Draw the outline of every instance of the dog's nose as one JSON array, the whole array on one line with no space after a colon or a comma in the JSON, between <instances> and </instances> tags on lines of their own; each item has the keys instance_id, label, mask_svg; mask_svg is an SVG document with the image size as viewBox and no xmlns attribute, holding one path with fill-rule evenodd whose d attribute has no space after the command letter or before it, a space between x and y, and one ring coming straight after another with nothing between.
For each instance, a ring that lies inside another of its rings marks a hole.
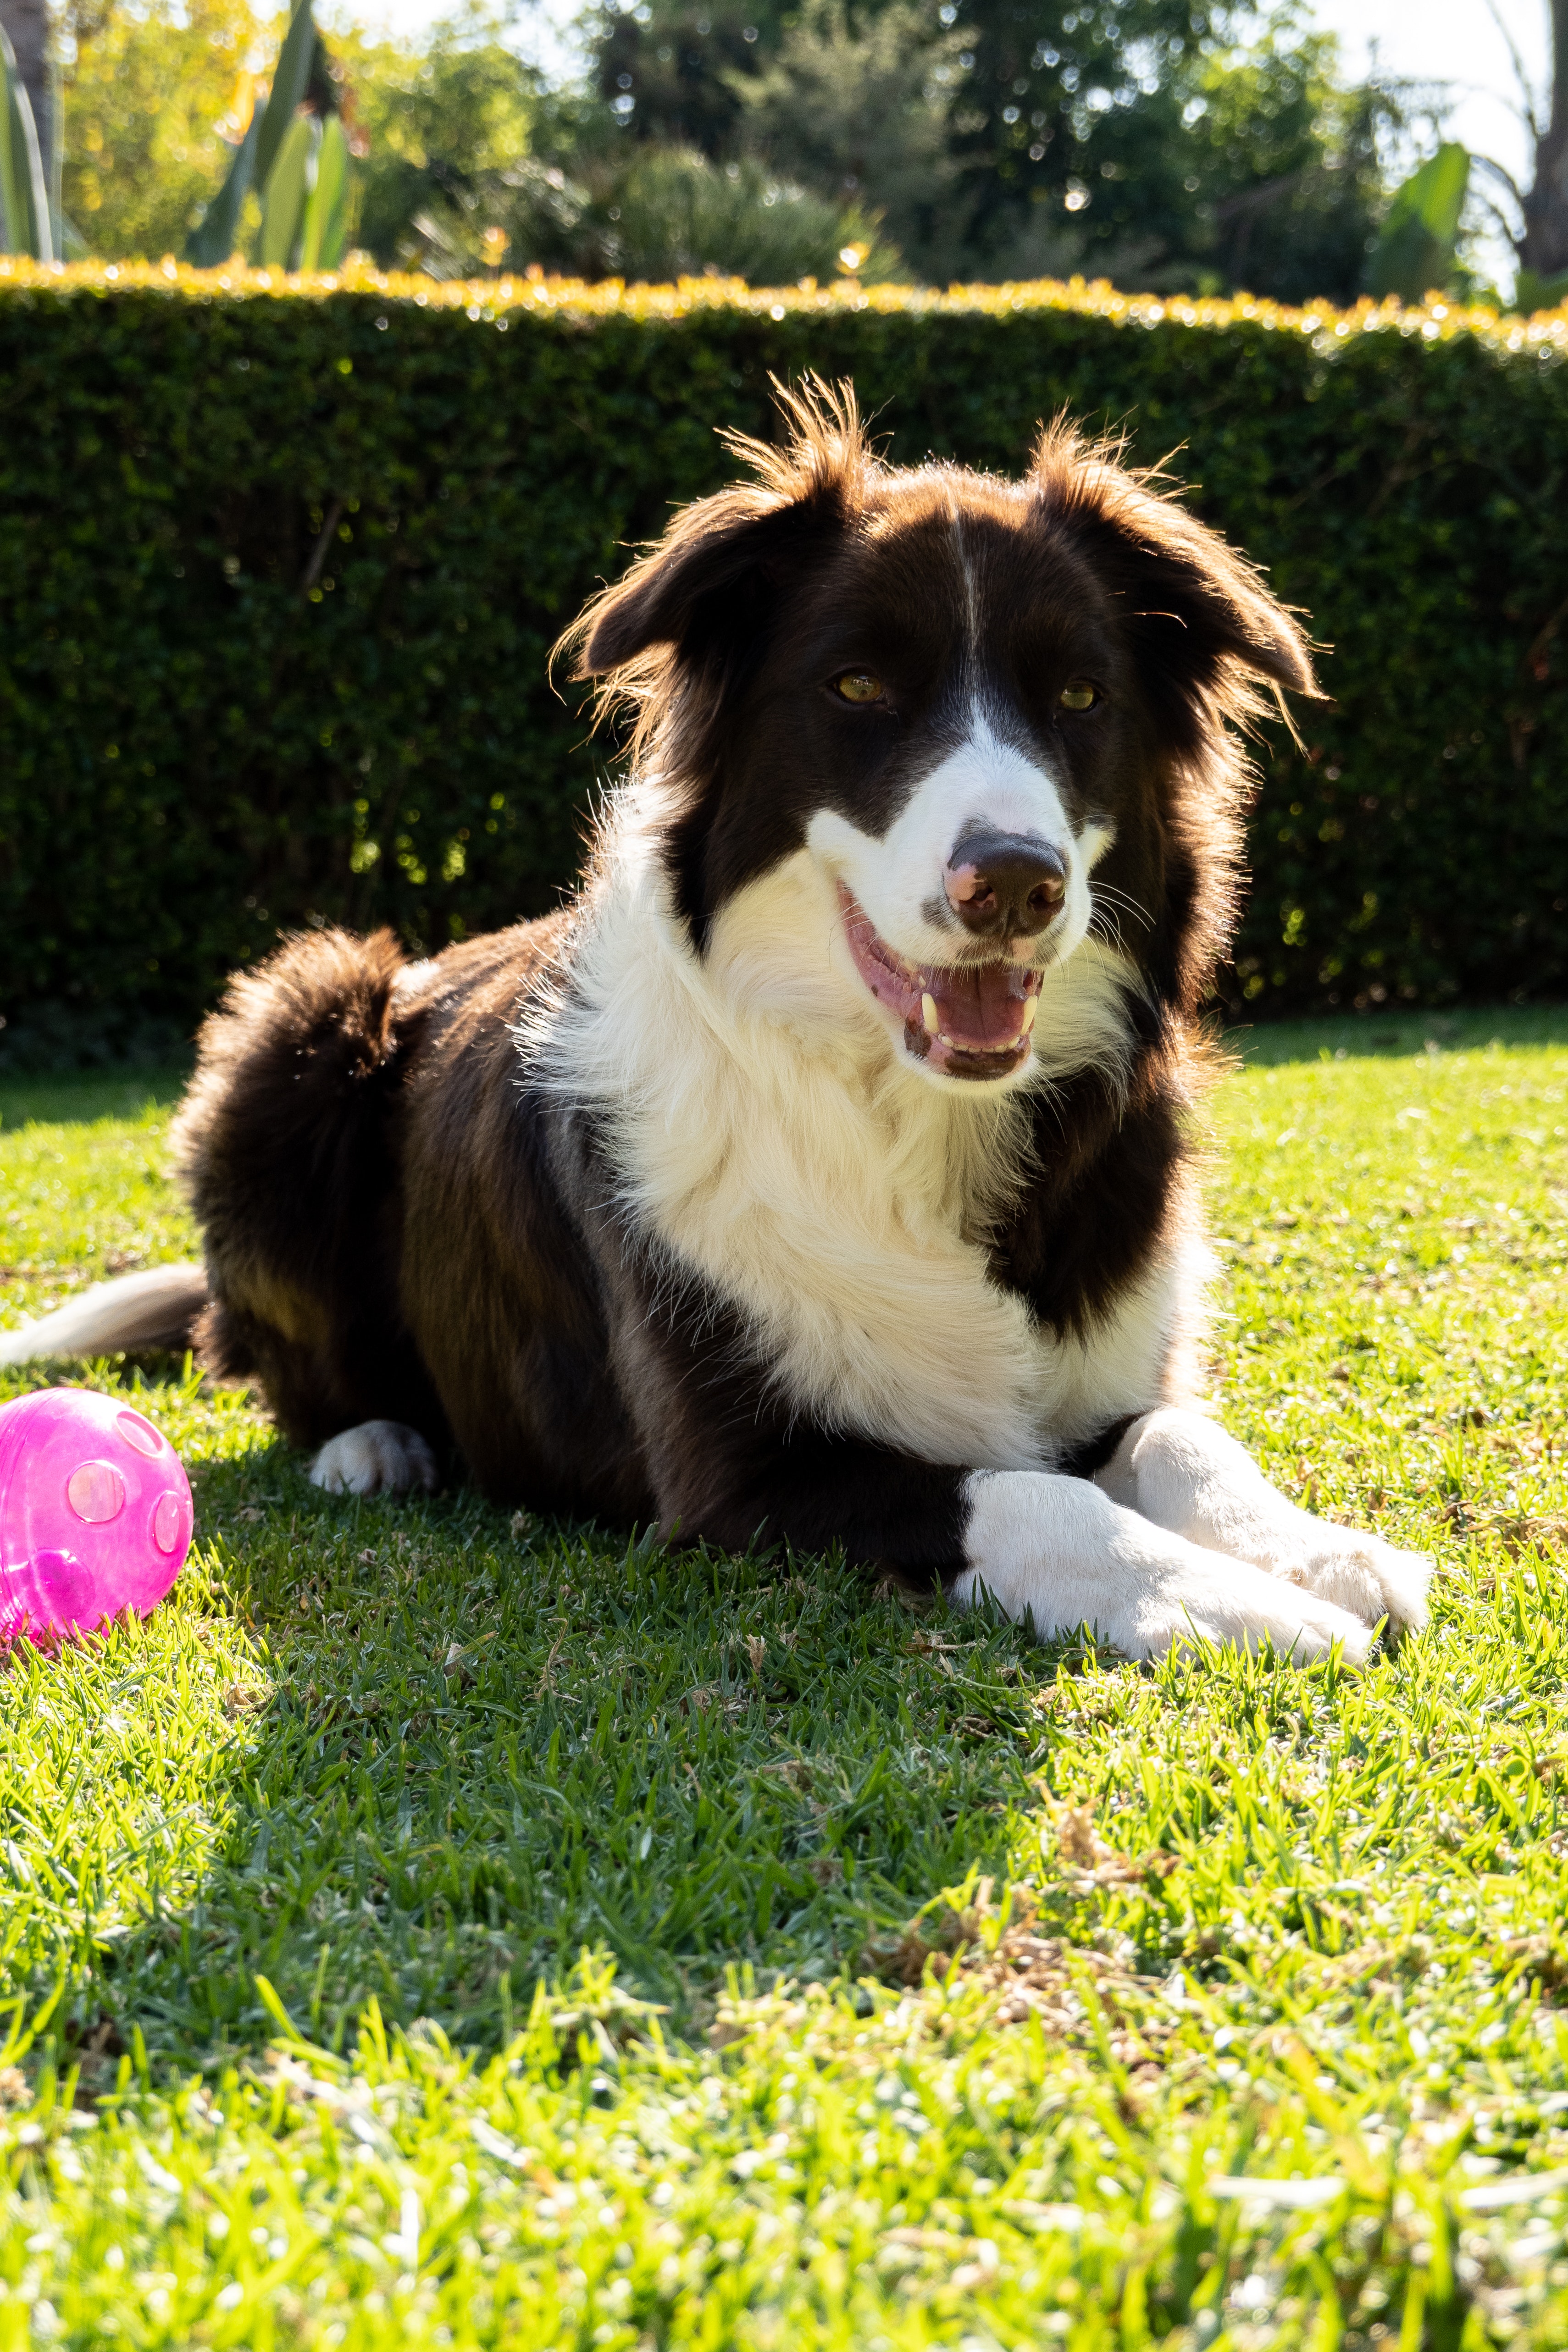
<instances>
[{"instance_id":1,"label":"dog's nose","mask_svg":"<svg viewBox=\"0 0 1568 2352\"><path fill-rule=\"evenodd\" d=\"M1026 835L997 834L970 836L959 844L943 877L948 901L966 929L976 935L1007 938L1040 935L1058 916L1066 891L1067 875L1063 858L1048 845Z\"/></svg>"}]
</instances>

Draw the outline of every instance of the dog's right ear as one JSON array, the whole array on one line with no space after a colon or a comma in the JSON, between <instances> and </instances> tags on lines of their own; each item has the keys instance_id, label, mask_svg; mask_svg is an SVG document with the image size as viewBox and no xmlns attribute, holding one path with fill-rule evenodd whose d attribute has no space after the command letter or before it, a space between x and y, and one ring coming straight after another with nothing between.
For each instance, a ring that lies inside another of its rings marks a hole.
<instances>
[{"instance_id":1,"label":"dog's right ear","mask_svg":"<svg viewBox=\"0 0 1568 2352\"><path fill-rule=\"evenodd\" d=\"M748 487L727 490L689 507L672 522L662 540L591 604L573 635L576 656L573 675L578 678L609 677L633 667L656 649L668 648L688 661L702 664L753 620L769 585L808 542L811 519L797 508Z\"/></svg>"},{"instance_id":2,"label":"dog's right ear","mask_svg":"<svg viewBox=\"0 0 1568 2352\"><path fill-rule=\"evenodd\" d=\"M868 449L851 388L811 382L797 391L773 386L790 434L779 447L730 435L727 445L751 469L752 478L691 504L675 516L660 541L591 603L562 644L574 655L574 677L607 677L661 667L670 654L683 669L728 668L737 650L756 644L760 624L778 583L819 544L847 524L863 501L865 482L878 466Z\"/></svg>"}]
</instances>

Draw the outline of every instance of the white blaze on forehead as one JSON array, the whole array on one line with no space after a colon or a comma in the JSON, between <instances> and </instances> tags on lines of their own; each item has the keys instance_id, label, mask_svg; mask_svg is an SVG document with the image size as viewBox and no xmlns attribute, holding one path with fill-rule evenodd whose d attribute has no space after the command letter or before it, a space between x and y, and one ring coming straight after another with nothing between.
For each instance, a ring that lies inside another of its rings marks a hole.
<instances>
[{"instance_id":1,"label":"white blaze on forehead","mask_svg":"<svg viewBox=\"0 0 1568 2352\"><path fill-rule=\"evenodd\" d=\"M1047 768L1001 738L977 705L967 737L919 784L883 835L870 836L835 811L819 811L807 826L807 841L815 856L848 887L881 938L914 962L951 962L965 936L955 925L932 920L927 908L942 903L944 874L962 833L978 831L1035 835L1059 853L1068 877L1062 910L1046 938L1054 957L1068 954L1082 938L1089 918L1089 863L1077 843L1059 788Z\"/></svg>"}]
</instances>

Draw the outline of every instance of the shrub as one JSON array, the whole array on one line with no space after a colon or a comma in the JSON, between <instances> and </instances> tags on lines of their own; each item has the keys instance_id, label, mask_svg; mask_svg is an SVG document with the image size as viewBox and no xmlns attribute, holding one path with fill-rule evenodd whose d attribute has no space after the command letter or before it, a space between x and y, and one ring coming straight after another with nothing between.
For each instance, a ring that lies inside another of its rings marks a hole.
<instances>
[{"instance_id":1,"label":"shrub","mask_svg":"<svg viewBox=\"0 0 1568 2352\"><path fill-rule=\"evenodd\" d=\"M1550 992L1568 967L1568 713L1562 635L1568 601L1561 529L1568 460L1568 318L1198 305L1053 286L922 294L885 287L771 294L707 280L663 290L358 278L307 282L151 267L54 270L0 262L0 998L17 1028L69 1015L112 1037L120 1025L193 1019L231 968L312 917L394 924L421 947L548 907L572 877L606 746L591 742L577 693L548 677L549 646L594 583L731 467L713 427L770 431L769 372L851 375L900 459L936 452L1016 469L1037 419L1064 403L1089 420L1125 424L1134 458L1173 457L1199 509L1268 564L1278 593L1312 614L1331 702L1299 709L1300 743L1270 728L1250 837L1256 879L1226 997L1257 1010Z\"/></svg>"},{"instance_id":2,"label":"shrub","mask_svg":"<svg viewBox=\"0 0 1568 2352\"><path fill-rule=\"evenodd\" d=\"M852 247L863 275L887 278L900 274L899 253L879 237L876 219L857 204L826 198L773 172L753 156L719 163L692 150L629 142L617 131L614 145L595 154L584 143L567 173L528 159L510 174L516 190L510 207L498 207L512 252L591 277L732 276L763 285L812 276L831 279L838 273L840 254Z\"/></svg>"}]
</instances>

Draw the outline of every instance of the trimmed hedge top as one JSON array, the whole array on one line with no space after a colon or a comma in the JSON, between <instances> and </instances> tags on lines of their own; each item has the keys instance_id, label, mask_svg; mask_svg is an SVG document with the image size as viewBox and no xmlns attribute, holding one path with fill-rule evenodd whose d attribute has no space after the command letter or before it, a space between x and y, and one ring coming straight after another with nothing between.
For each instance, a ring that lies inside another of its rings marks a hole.
<instances>
[{"instance_id":1,"label":"trimmed hedge top","mask_svg":"<svg viewBox=\"0 0 1568 2352\"><path fill-rule=\"evenodd\" d=\"M1445 304L1305 308L1123 295L1101 282L921 290L883 285L759 289L707 278L661 289L507 278L459 285L356 269L320 278L163 263L48 267L0 257L0 1056L53 1031L122 1042L144 1017L189 1025L234 967L311 918L394 924L423 948L551 905L574 877L601 762L584 719L548 681L548 648L595 584L732 467L714 428L772 436L771 374L851 376L895 463L943 456L1016 474L1039 420L1059 409L1125 431L1132 463L1178 457L1194 507L1268 567L1277 593L1310 614L1330 703L1298 708L1302 743L1268 730L1248 845L1256 881L1225 995L1234 1011L1546 992L1568 971L1568 308L1528 320Z\"/></svg>"},{"instance_id":2,"label":"trimmed hedge top","mask_svg":"<svg viewBox=\"0 0 1568 2352\"><path fill-rule=\"evenodd\" d=\"M950 286L946 290L849 278L770 289L714 275L655 286L613 278L590 282L529 273L470 280L438 280L353 262L335 273L291 273L236 265L204 271L168 257L158 262L44 264L0 253L0 297L9 289L109 294L137 290L167 291L201 303L258 299L319 300L338 294L366 294L499 324L523 311L666 322L713 311L771 319L865 311L924 318L1056 311L1150 329L1167 323L1221 331L1245 324L1310 339L1323 351L1357 333L1393 333L1431 343L1463 336L1510 352L1568 354L1568 303L1528 316L1452 303L1435 294L1419 307L1364 297L1348 310L1325 302L1297 308L1241 293L1226 299L1124 293L1104 279L1039 280Z\"/></svg>"}]
</instances>

